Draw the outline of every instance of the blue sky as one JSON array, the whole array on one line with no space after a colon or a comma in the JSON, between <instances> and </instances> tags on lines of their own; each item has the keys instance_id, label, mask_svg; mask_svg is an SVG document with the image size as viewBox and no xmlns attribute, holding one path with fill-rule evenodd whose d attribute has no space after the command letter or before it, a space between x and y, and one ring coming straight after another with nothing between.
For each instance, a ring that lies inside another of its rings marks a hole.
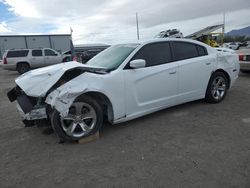
<instances>
[{"instance_id":1,"label":"blue sky","mask_svg":"<svg viewBox=\"0 0 250 188\"><path fill-rule=\"evenodd\" d=\"M163 30L172 29L176 28L181 30L185 36L208 26L222 23L222 15L225 10L226 14L226 31L242 28L250 25L249 15L250 15L250 0L219 0L215 1L199 0L129 0L42 0L0 0L0 34L69 34L71 26L73 29L73 39L75 44L86 43L106 43L111 44L125 42L135 42L137 37L136 34L135 13L138 12L139 18L140 36L141 40L146 40L151 39L158 33Z\"/></svg>"},{"instance_id":2,"label":"blue sky","mask_svg":"<svg viewBox=\"0 0 250 188\"><path fill-rule=\"evenodd\" d=\"M0 22L5 21L11 20L10 19L15 17L15 16L12 12L8 11L9 6L5 4L2 2L0 2Z\"/></svg>"}]
</instances>

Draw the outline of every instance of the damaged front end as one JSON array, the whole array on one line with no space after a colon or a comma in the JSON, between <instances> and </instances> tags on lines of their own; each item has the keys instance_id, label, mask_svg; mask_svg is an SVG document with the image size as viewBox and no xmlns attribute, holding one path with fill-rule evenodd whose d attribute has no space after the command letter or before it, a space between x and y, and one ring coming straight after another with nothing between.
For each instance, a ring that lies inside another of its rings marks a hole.
<instances>
[{"instance_id":1,"label":"damaged front end","mask_svg":"<svg viewBox=\"0 0 250 188\"><path fill-rule=\"evenodd\" d=\"M17 101L17 108L23 120L23 122L27 127L34 125L36 120L48 120L50 123L50 117L54 109L58 110L62 114L67 113L68 109L73 101L82 91L77 90L77 92L70 87L59 92L58 88L72 80L85 72L94 72L100 74L106 74L105 70L99 68L93 67L89 67L76 62L69 62L56 65L35 70L28 72L19 77L15 81L17 85L6 94L11 102ZM81 84L81 81L78 80L76 84L77 85ZM59 98L60 95L63 99L64 97L64 101ZM60 105L61 101L65 105ZM61 106L64 109L60 109Z\"/></svg>"},{"instance_id":2,"label":"damaged front end","mask_svg":"<svg viewBox=\"0 0 250 188\"><path fill-rule=\"evenodd\" d=\"M17 86L11 90L7 93L7 95L10 101L12 102L16 100L17 102L17 108L21 117L22 117L23 121L24 124L28 127L34 125L34 120L48 119L47 110L48 112L47 106L45 102L45 99L41 97L42 98L29 97L31 96L26 95L24 91L18 86Z\"/></svg>"}]
</instances>

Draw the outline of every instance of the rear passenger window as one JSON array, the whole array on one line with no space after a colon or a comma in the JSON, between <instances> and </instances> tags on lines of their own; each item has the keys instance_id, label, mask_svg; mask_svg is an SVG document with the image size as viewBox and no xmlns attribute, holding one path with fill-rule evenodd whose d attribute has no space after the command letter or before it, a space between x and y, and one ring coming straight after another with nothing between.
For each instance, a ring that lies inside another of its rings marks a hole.
<instances>
[{"instance_id":1,"label":"rear passenger window","mask_svg":"<svg viewBox=\"0 0 250 188\"><path fill-rule=\"evenodd\" d=\"M8 51L7 56L7 58L22 57L26 57L27 56L29 51L27 50L16 50L14 51Z\"/></svg>"},{"instance_id":2,"label":"rear passenger window","mask_svg":"<svg viewBox=\"0 0 250 188\"><path fill-rule=\"evenodd\" d=\"M139 59L144 59L146 62L146 67L158 65L168 63L172 61L172 57L170 48L170 44L165 42L166 43L155 43L147 45L138 51L138 53L134 56L132 60Z\"/></svg>"},{"instance_id":3,"label":"rear passenger window","mask_svg":"<svg viewBox=\"0 0 250 188\"><path fill-rule=\"evenodd\" d=\"M42 50L32 50L32 56L42 56Z\"/></svg>"},{"instance_id":4,"label":"rear passenger window","mask_svg":"<svg viewBox=\"0 0 250 188\"><path fill-rule=\"evenodd\" d=\"M199 56L203 56L207 55L207 51L206 48L198 45L196 45L198 52Z\"/></svg>"},{"instance_id":5,"label":"rear passenger window","mask_svg":"<svg viewBox=\"0 0 250 188\"><path fill-rule=\"evenodd\" d=\"M192 58L199 56L197 49L195 44L193 44L185 42L173 42L173 46L175 58L175 60L182 60Z\"/></svg>"}]
</instances>

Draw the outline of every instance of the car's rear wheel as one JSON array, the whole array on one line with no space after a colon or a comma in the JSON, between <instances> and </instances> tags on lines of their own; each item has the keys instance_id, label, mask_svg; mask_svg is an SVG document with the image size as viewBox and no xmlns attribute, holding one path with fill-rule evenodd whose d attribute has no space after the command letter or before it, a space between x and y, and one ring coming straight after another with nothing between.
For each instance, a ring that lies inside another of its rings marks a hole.
<instances>
[{"instance_id":1,"label":"car's rear wheel","mask_svg":"<svg viewBox=\"0 0 250 188\"><path fill-rule=\"evenodd\" d=\"M66 117L62 117L59 112L55 110L52 114L51 119L52 126L57 135L63 140L70 141L78 140L85 137L89 136L92 134L96 133L100 128L103 122L103 114L101 106L92 98L88 96L83 96L75 101L71 106L69 109L68 115Z\"/></svg>"},{"instance_id":2,"label":"car's rear wheel","mask_svg":"<svg viewBox=\"0 0 250 188\"><path fill-rule=\"evenodd\" d=\"M29 64L25 63L18 63L17 67L17 71L21 74L22 74L29 71L30 69L30 68Z\"/></svg>"},{"instance_id":3,"label":"car's rear wheel","mask_svg":"<svg viewBox=\"0 0 250 188\"><path fill-rule=\"evenodd\" d=\"M218 103L222 101L225 97L226 96L229 84L229 82L227 78L223 72L216 72L214 73L213 73L210 79L207 89L206 93L205 100L210 103Z\"/></svg>"}]
</instances>

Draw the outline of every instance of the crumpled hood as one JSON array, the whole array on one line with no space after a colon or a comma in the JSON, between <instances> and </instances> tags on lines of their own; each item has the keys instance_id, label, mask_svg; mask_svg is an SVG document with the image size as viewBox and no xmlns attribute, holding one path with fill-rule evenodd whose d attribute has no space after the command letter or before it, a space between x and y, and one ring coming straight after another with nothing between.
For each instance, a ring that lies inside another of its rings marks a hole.
<instances>
[{"instance_id":1,"label":"crumpled hood","mask_svg":"<svg viewBox=\"0 0 250 188\"><path fill-rule=\"evenodd\" d=\"M58 81L67 70L73 69L79 67L88 68L98 68L89 66L73 61L71 62L62 63L30 71L18 77L15 81L18 86L29 96L36 97L44 97L49 89Z\"/></svg>"}]
</instances>

